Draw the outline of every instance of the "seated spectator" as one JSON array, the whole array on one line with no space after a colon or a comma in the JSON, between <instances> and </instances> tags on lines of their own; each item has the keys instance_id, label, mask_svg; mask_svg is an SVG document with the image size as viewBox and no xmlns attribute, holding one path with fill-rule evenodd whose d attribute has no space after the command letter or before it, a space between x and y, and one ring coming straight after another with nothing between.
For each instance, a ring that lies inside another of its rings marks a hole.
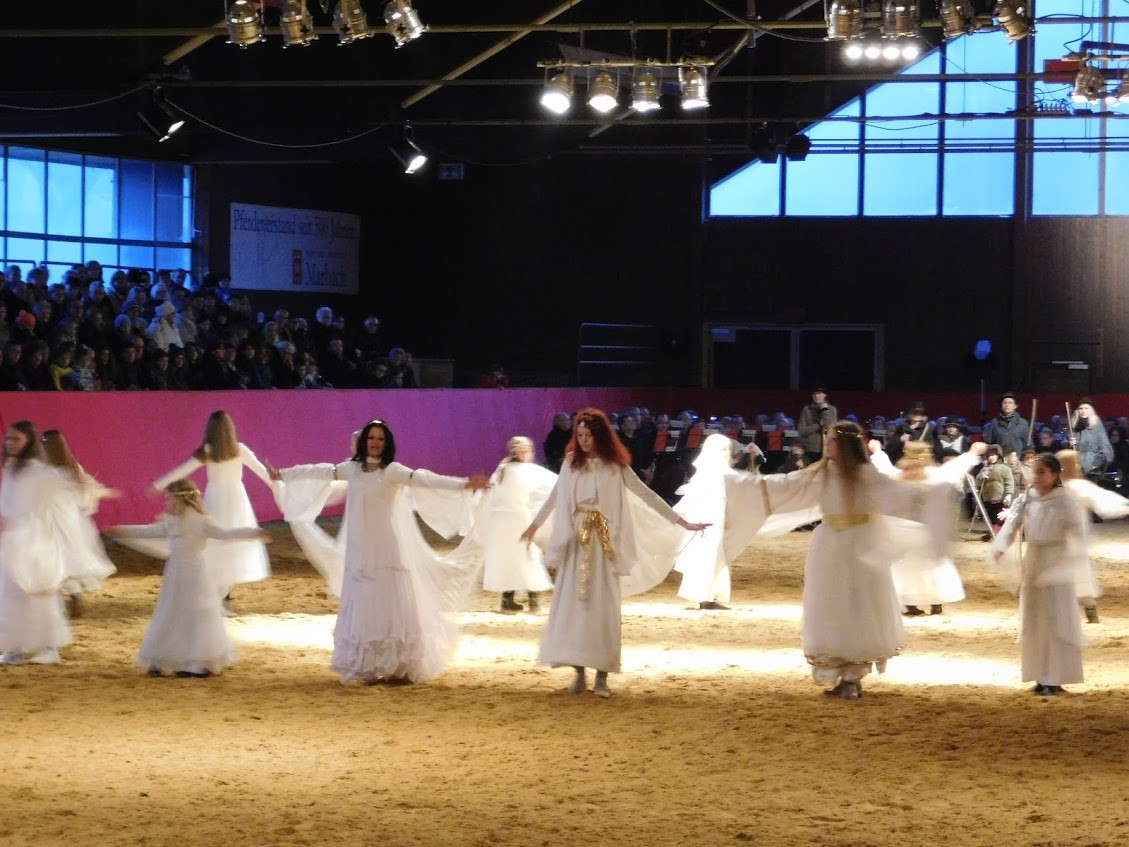
<instances>
[{"instance_id":1,"label":"seated spectator","mask_svg":"<svg viewBox=\"0 0 1129 847\"><path fill-rule=\"evenodd\" d=\"M567 446L572 436L572 426L570 417L567 413L559 412L554 417L553 424L542 445L546 467L559 475Z\"/></svg>"},{"instance_id":2,"label":"seated spectator","mask_svg":"<svg viewBox=\"0 0 1129 847\"><path fill-rule=\"evenodd\" d=\"M120 355L117 388L121 390L135 391L147 389L148 385L147 376L142 361L144 353L144 341L139 337L134 337L129 345L125 347Z\"/></svg>"},{"instance_id":3,"label":"seated spectator","mask_svg":"<svg viewBox=\"0 0 1129 847\"><path fill-rule=\"evenodd\" d=\"M23 358L23 368L29 390L36 391L51 391L55 389L50 370L50 346L44 341L36 340L28 343L25 347Z\"/></svg>"},{"instance_id":4,"label":"seated spectator","mask_svg":"<svg viewBox=\"0 0 1129 847\"><path fill-rule=\"evenodd\" d=\"M26 390L26 386L20 384L18 371L13 367L8 358L8 352L14 348L18 351L22 352L20 345L5 345L0 351L0 391L13 391Z\"/></svg>"},{"instance_id":5,"label":"seated spectator","mask_svg":"<svg viewBox=\"0 0 1129 847\"><path fill-rule=\"evenodd\" d=\"M273 347L263 345L257 349L255 359L248 384L249 389L270 389L274 387L272 383L272 372L271 368L275 352Z\"/></svg>"},{"instance_id":6,"label":"seated spectator","mask_svg":"<svg viewBox=\"0 0 1129 847\"><path fill-rule=\"evenodd\" d=\"M329 338L326 352L319 356L316 363L325 383L333 387L342 388L349 388L354 387L356 366L345 358L344 341L340 337ZM316 387L326 387L326 385L320 385Z\"/></svg>"},{"instance_id":7,"label":"seated spectator","mask_svg":"<svg viewBox=\"0 0 1129 847\"><path fill-rule=\"evenodd\" d=\"M38 339L36 332L36 328L37 320L34 313L21 309L18 313L11 331L12 337L22 343L29 343Z\"/></svg>"},{"instance_id":8,"label":"seated spectator","mask_svg":"<svg viewBox=\"0 0 1129 847\"><path fill-rule=\"evenodd\" d=\"M794 471L800 470L808 466L809 463L806 457L803 442L796 441L791 444L785 456L784 460L778 468L778 473L788 473Z\"/></svg>"},{"instance_id":9,"label":"seated spectator","mask_svg":"<svg viewBox=\"0 0 1129 847\"><path fill-rule=\"evenodd\" d=\"M201 362L205 390L226 390L239 388L240 384L237 374L229 359L229 346L223 342L216 340L209 345L207 356Z\"/></svg>"},{"instance_id":10,"label":"seated spectator","mask_svg":"<svg viewBox=\"0 0 1129 847\"><path fill-rule=\"evenodd\" d=\"M169 373L170 363L168 351L159 349L154 352L146 370L146 377L147 387L151 390L169 390Z\"/></svg>"},{"instance_id":11,"label":"seated spectator","mask_svg":"<svg viewBox=\"0 0 1129 847\"><path fill-rule=\"evenodd\" d=\"M314 353L319 361L328 350L329 341L340 336L334 325L334 314L331 308L324 306L316 310L314 323L310 330Z\"/></svg>"},{"instance_id":12,"label":"seated spectator","mask_svg":"<svg viewBox=\"0 0 1129 847\"><path fill-rule=\"evenodd\" d=\"M113 322L108 322L104 311L95 307L91 307L86 310L82 321L78 325L76 337L78 342L96 350L108 343Z\"/></svg>"},{"instance_id":13,"label":"seated spectator","mask_svg":"<svg viewBox=\"0 0 1129 847\"><path fill-rule=\"evenodd\" d=\"M302 378L297 369L295 362L296 349L293 343L286 341L279 341L276 347L277 355L272 365L272 384L275 388L284 389L296 388L301 382Z\"/></svg>"},{"instance_id":14,"label":"seated spectator","mask_svg":"<svg viewBox=\"0 0 1129 847\"><path fill-rule=\"evenodd\" d=\"M355 387L369 389L384 388L388 387L388 375L389 369L387 360L382 358L364 360L359 370Z\"/></svg>"},{"instance_id":15,"label":"seated spectator","mask_svg":"<svg viewBox=\"0 0 1129 847\"><path fill-rule=\"evenodd\" d=\"M57 391L66 390L72 370L71 366L76 348L73 342L63 342L53 351L49 368L53 389Z\"/></svg>"},{"instance_id":16,"label":"seated spectator","mask_svg":"<svg viewBox=\"0 0 1129 847\"><path fill-rule=\"evenodd\" d=\"M95 381L97 390L107 391L116 390L120 387L120 371L117 359L112 348L108 345L95 349Z\"/></svg>"},{"instance_id":17,"label":"seated spectator","mask_svg":"<svg viewBox=\"0 0 1129 847\"><path fill-rule=\"evenodd\" d=\"M480 385L485 388L493 388L504 389L510 387L510 380L501 364L493 364L487 373L483 375Z\"/></svg>"},{"instance_id":18,"label":"seated spectator","mask_svg":"<svg viewBox=\"0 0 1129 847\"><path fill-rule=\"evenodd\" d=\"M175 325L176 313L175 307L170 301L163 301L156 308L157 315L147 328L147 333L157 349L167 353L170 345L175 345L183 348L184 341Z\"/></svg>"},{"instance_id":19,"label":"seated spectator","mask_svg":"<svg viewBox=\"0 0 1129 847\"><path fill-rule=\"evenodd\" d=\"M7 319L7 305L2 301L0 301L0 349L6 346L11 340L11 331Z\"/></svg>"},{"instance_id":20,"label":"seated spectator","mask_svg":"<svg viewBox=\"0 0 1129 847\"><path fill-rule=\"evenodd\" d=\"M302 380L299 387L305 389L318 389L333 388L334 386L327 381L319 374L316 362L311 358L305 364L302 369Z\"/></svg>"},{"instance_id":21,"label":"seated spectator","mask_svg":"<svg viewBox=\"0 0 1129 847\"><path fill-rule=\"evenodd\" d=\"M380 322L377 316L371 314L365 317L360 330L354 340L357 358L361 361L365 361L382 357L383 348L380 341L379 332Z\"/></svg>"},{"instance_id":22,"label":"seated spectator","mask_svg":"<svg viewBox=\"0 0 1129 847\"><path fill-rule=\"evenodd\" d=\"M388 357L390 362L389 377L389 387L404 388L419 388L412 366L412 357L407 351L398 347L391 350Z\"/></svg>"}]
</instances>

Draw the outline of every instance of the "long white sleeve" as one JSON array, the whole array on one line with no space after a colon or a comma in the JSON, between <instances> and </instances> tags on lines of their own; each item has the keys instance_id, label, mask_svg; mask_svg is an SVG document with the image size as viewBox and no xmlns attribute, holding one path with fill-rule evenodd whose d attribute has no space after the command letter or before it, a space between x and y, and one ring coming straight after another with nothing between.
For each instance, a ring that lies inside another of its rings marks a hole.
<instances>
[{"instance_id":1,"label":"long white sleeve","mask_svg":"<svg viewBox=\"0 0 1129 847\"><path fill-rule=\"evenodd\" d=\"M631 468L621 468L621 475L628 490L635 494L653 511L671 523L677 524L681 519L671 506L643 483Z\"/></svg>"},{"instance_id":2,"label":"long white sleeve","mask_svg":"<svg viewBox=\"0 0 1129 847\"><path fill-rule=\"evenodd\" d=\"M264 465L257 457L253 451L245 445L241 443L239 445L240 457L243 465L250 469L255 475L269 487L272 481Z\"/></svg>"},{"instance_id":3,"label":"long white sleeve","mask_svg":"<svg viewBox=\"0 0 1129 847\"><path fill-rule=\"evenodd\" d=\"M194 457L188 460L157 479L152 483L152 487L162 492L169 484L178 480L186 478L203 466L202 462Z\"/></svg>"}]
</instances>

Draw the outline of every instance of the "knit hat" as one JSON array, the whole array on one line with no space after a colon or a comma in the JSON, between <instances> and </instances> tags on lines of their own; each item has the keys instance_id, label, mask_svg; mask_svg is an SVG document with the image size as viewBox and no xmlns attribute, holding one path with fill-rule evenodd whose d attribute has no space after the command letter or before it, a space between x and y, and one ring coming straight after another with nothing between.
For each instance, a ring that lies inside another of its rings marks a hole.
<instances>
[{"instance_id":1,"label":"knit hat","mask_svg":"<svg viewBox=\"0 0 1129 847\"><path fill-rule=\"evenodd\" d=\"M167 301L162 303L157 310L161 316L167 316L176 313L176 306L172 303Z\"/></svg>"},{"instance_id":2,"label":"knit hat","mask_svg":"<svg viewBox=\"0 0 1129 847\"><path fill-rule=\"evenodd\" d=\"M36 324L36 319L34 315L25 310L21 310L18 315L15 322L18 325L26 329L33 329Z\"/></svg>"}]
</instances>

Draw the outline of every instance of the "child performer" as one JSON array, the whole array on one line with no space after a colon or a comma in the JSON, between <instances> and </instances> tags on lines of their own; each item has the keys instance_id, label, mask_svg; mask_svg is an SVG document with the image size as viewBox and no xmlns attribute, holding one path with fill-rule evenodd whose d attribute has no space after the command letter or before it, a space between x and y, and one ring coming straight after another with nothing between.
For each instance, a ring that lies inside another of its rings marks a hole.
<instances>
[{"instance_id":1,"label":"child performer","mask_svg":"<svg viewBox=\"0 0 1129 847\"><path fill-rule=\"evenodd\" d=\"M1087 510L1105 519L1124 517L1129 511L1129 500L1090 481L1084 477L1082 458L1076 450L1062 450L1055 454L1062 467L1062 481L1067 490L1078 499ZM1093 574L1092 562L1087 554L1084 564L1076 575L1076 592L1085 612L1087 623L1095 624L1100 622L1097 606L1097 599L1100 595L1100 588ZM1087 536L1089 529L1089 520L1086 524Z\"/></svg>"},{"instance_id":2,"label":"child performer","mask_svg":"<svg viewBox=\"0 0 1129 847\"><path fill-rule=\"evenodd\" d=\"M140 649L137 664L148 669L149 676L161 676L167 669L179 677L204 678L220 672L234 662L234 645L225 627L223 611L213 572L205 559L205 548L209 541L230 542L250 541L267 542L269 537L260 527L227 529L221 527L207 514L198 487L190 480L182 479L170 483L165 489L166 509L162 519L152 525L111 527L106 533L127 543L130 538L167 538L171 548L153 615Z\"/></svg>"},{"instance_id":3,"label":"child performer","mask_svg":"<svg viewBox=\"0 0 1129 847\"><path fill-rule=\"evenodd\" d=\"M81 612L81 600L83 591L97 590L102 580L117 570L106 555L101 538L91 516L97 512L101 499L119 498L122 492L107 488L87 473L74 457L64 436L59 430L51 429L43 432L42 444L46 464L54 468L69 483L74 507L68 514L67 529L64 541L70 547L66 559L68 579L61 588L68 599L70 618L78 617Z\"/></svg>"},{"instance_id":4,"label":"child performer","mask_svg":"<svg viewBox=\"0 0 1129 847\"><path fill-rule=\"evenodd\" d=\"M559 567L554 592L540 650L540 663L551 667L572 666L577 674L568 692L579 695L587 690L586 667L597 669L593 693L605 699L612 695L607 683L607 673L621 671L621 577L628 577L653 551L666 559L666 575L680 543L682 533L669 533L669 538L642 531L629 498L633 495L642 501L640 511L652 512L665 522L697 533L709 525L688 522L645 485L631 469L631 456L613 431L606 415L597 409L579 411L560 476L549 498L520 538L529 544L540 526L557 510L546 561Z\"/></svg>"},{"instance_id":5,"label":"child performer","mask_svg":"<svg viewBox=\"0 0 1129 847\"><path fill-rule=\"evenodd\" d=\"M67 498L66 486L57 473L43 465L39 435L31 421L19 420L9 426L4 439L4 471L0 487L0 644L0 664L20 665L27 653L32 664L51 664L60 662L59 649L73 641L59 590L66 578L66 557L57 542L55 511Z\"/></svg>"},{"instance_id":6,"label":"child performer","mask_svg":"<svg viewBox=\"0 0 1129 847\"><path fill-rule=\"evenodd\" d=\"M453 489L480 489L489 486L484 475L466 478L440 476L424 470L413 470L395 462L396 446L392 431L384 421L372 420L361 431L355 456L344 463L300 466L281 471L270 468L271 478L286 481L318 478L327 484L338 478L348 482L345 521L345 569L331 665L344 685L356 678L366 683L404 684L425 681L443 672L457 647L458 630L445 605L445 593L452 585L434 566L439 561L423 539L405 498L405 488L417 486Z\"/></svg>"},{"instance_id":7,"label":"child performer","mask_svg":"<svg viewBox=\"0 0 1129 847\"><path fill-rule=\"evenodd\" d=\"M1022 682L1035 681L1033 693L1044 696L1061 694L1063 684L1083 682L1082 647L1085 643L1077 608L1075 585L1077 572L1087 567L1086 528L1087 515L1081 503L1063 487L1061 462L1053 455L1045 452L1037 457L1032 485L1014 505L992 548L993 559L999 561L1009 546L1021 537L1028 542L1020 564L1019 578L1021 666Z\"/></svg>"},{"instance_id":8,"label":"child performer","mask_svg":"<svg viewBox=\"0 0 1129 847\"><path fill-rule=\"evenodd\" d=\"M507 444L507 454L491 478L491 490L485 494L475 522L474 536L481 545L484 571L483 590L501 593L501 612L523 611L523 606L514 600L515 591L527 592L529 613L540 612L539 593L553 588L538 547L522 543L520 535L547 499L557 480L557 475L534 463L534 443L529 437L515 436Z\"/></svg>"},{"instance_id":9,"label":"child performer","mask_svg":"<svg viewBox=\"0 0 1129 847\"><path fill-rule=\"evenodd\" d=\"M251 450L238 441L233 421L224 410L212 412L207 422L202 443L189 460L154 481L153 488L162 492L171 482L188 477L201 467L206 467L207 481L204 496L204 505L216 523L225 528L257 528L257 520L242 481L243 466L249 467L268 487L271 481L266 469ZM224 614L234 615L230 602L230 589L235 584L260 581L269 577L269 560L265 546L260 541L243 541L208 551L209 566L215 569L217 588L222 590Z\"/></svg>"}]
</instances>

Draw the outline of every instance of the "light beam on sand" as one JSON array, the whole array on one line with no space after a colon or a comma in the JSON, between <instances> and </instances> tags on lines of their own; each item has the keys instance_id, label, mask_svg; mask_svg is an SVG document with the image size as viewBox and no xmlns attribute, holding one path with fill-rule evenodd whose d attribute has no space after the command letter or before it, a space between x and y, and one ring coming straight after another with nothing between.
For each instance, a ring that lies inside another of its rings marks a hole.
<instances>
[{"instance_id":1,"label":"light beam on sand","mask_svg":"<svg viewBox=\"0 0 1129 847\"><path fill-rule=\"evenodd\" d=\"M277 647L322 649L330 652L333 647L333 629L337 615L285 614L278 615L245 615L232 620L228 624L233 637L240 643L254 643Z\"/></svg>"}]
</instances>

